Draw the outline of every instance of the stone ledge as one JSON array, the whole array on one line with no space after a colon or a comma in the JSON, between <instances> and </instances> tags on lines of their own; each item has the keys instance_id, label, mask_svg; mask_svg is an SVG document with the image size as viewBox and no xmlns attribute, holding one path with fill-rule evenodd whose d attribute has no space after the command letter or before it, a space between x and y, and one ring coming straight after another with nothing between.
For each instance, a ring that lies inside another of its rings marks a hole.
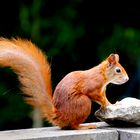
<instances>
[{"instance_id":1,"label":"stone ledge","mask_svg":"<svg viewBox=\"0 0 140 140\"><path fill-rule=\"evenodd\" d=\"M97 125L98 128L96 129L84 130L61 130L57 127L47 127L41 128L25 129L17 130L1 131L0 134L0 140L57 140L55 139L60 140L135 140L133 139L138 140L140 139L140 127L130 128L114 128L107 125L107 124L103 122L100 122L96 123L92 123L96 125ZM88 124L84 124L82 125L86 125Z\"/></svg>"},{"instance_id":2,"label":"stone ledge","mask_svg":"<svg viewBox=\"0 0 140 140\"><path fill-rule=\"evenodd\" d=\"M120 140L140 140L140 127L137 127L133 128L118 128L116 129L119 134L119 136Z\"/></svg>"}]
</instances>

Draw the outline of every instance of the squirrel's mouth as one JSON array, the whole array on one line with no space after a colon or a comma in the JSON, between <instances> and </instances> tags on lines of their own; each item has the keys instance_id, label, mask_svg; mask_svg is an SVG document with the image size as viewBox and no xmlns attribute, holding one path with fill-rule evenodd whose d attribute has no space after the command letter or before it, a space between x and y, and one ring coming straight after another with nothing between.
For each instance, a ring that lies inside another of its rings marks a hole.
<instances>
[{"instance_id":1,"label":"squirrel's mouth","mask_svg":"<svg viewBox=\"0 0 140 140\"><path fill-rule=\"evenodd\" d=\"M125 83L125 81L121 82L123 81L119 82L119 81L116 82L117 81L113 82L113 84L120 85Z\"/></svg>"},{"instance_id":2,"label":"squirrel's mouth","mask_svg":"<svg viewBox=\"0 0 140 140\"><path fill-rule=\"evenodd\" d=\"M129 78L130 77L126 76L122 78L117 80L112 81L111 83L119 85L126 83L129 79Z\"/></svg>"}]
</instances>

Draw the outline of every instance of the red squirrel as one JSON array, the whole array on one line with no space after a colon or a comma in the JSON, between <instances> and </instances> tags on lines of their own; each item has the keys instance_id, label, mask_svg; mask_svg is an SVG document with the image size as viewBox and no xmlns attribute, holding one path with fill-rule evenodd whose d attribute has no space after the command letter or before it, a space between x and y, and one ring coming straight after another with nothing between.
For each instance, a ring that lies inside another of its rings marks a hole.
<instances>
[{"instance_id":1,"label":"red squirrel","mask_svg":"<svg viewBox=\"0 0 140 140\"><path fill-rule=\"evenodd\" d=\"M81 126L80 124L84 122L90 114L91 110L91 105L92 101L100 104L102 108L106 108L106 106L110 104L106 96L106 86L110 83L116 84L120 85L128 81L129 79L127 74L125 70L119 62L119 54L111 54L103 61L98 65L90 69L82 71L73 71L68 74L59 82L54 91L54 93L52 92L51 79L51 70L45 54L35 45L30 41L22 39L16 38L18 39L10 39L0 38L0 66L4 66L11 67L18 76L18 78L22 86L20 87L24 94L28 96L25 99L27 103L38 108L41 113L43 118L48 120L51 123L56 126L58 126L62 129L87 129L96 128L96 126L94 125Z\"/></svg>"}]
</instances>

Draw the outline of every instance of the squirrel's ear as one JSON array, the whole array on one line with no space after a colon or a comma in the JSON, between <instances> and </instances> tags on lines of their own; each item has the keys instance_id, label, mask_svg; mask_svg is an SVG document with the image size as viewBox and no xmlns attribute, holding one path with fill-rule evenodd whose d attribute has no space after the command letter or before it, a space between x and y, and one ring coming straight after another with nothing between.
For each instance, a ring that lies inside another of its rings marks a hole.
<instances>
[{"instance_id":1,"label":"squirrel's ear","mask_svg":"<svg viewBox=\"0 0 140 140\"><path fill-rule=\"evenodd\" d=\"M119 55L117 54L110 54L108 58L107 59L109 63L110 64L114 64L119 61Z\"/></svg>"}]
</instances>

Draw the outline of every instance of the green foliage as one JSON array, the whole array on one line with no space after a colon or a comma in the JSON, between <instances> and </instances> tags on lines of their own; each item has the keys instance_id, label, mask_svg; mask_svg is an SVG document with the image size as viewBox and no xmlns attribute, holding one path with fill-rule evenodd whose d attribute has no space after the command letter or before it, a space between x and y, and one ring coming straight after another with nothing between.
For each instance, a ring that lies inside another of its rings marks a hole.
<instances>
[{"instance_id":1,"label":"green foliage","mask_svg":"<svg viewBox=\"0 0 140 140\"><path fill-rule=\"evenodd\" d=\"M45 8L44 10L43 7L44 1L43 0L37 1L39 0L34 0L32 4L30 5L21 4L20 13L20 21L21 29L25 36L30 36L39 46L40 47L45 49L46 45L47 47L47 54L50 56L54 56L58 54L62 51L63 47L66 51L72 51L72 49L74 45L76 40L82 36L83 36L84 32L84 28L82 24L77 24L75 27L74 23L78 18L78 14L76 10L76 5L80 2L76 1L71 3L60 9L56 12L55 11L53 16L47 16L47 12ZM44 16L41 15L42 11L43 13Z\"/></svg>"},{"instance_id":2,"label":"green foliage","mask_svg":"<svg viewBox=\"0 0 140 140\"><path fill-rule=\"evenodd\" d=\"M23 99L21 91L19 89L19 85L17 80L17 76L13 73L11 69L7 68L1 68L0 72L4 77L1 76L0 87L0 117L1 115L0 124L0 130L6 129L9 128L13 129L16 128L16 125L22 128L22 122L20 122L26 118L30 118L29 115L30 110L31 112L31 108L26 104L25 103ZM15 126L12 126L13 122L15 122ZM6 78L6 81L3 80ZM27 124L26 128L28 126ZM20 124L17 124L18 123Z\"/></svg>"},{"instance_id":3,"label":"green foliage","mask_svg":"<svg viewBox=\"0 0 140 140\"><path fill-rule=\"evenodd\" d=\"M115 53L120 52L128 56L129 60L133 63L137 61L139 57L140 51L140 31L130 27L125 28L120 26L116 26L115 25L114 30L111 36L104 40L105 41L101 43L98 48L98 52L100 56L101 59L105 58L105 57L111 53Z\"/></svg>"}]
</instances>

